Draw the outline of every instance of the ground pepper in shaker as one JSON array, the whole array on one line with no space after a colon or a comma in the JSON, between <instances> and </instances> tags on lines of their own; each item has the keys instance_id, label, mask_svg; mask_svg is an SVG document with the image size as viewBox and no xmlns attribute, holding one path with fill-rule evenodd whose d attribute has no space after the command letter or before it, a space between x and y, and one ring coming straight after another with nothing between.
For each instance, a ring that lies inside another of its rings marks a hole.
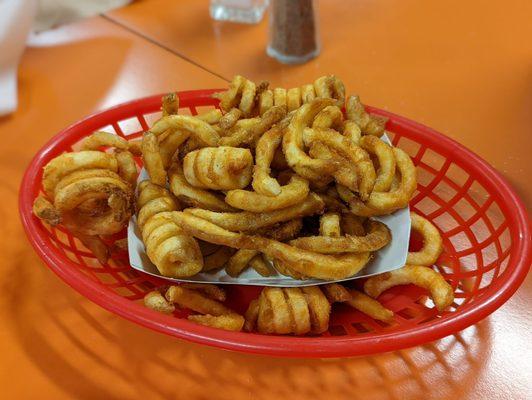
<instances>
[{"instance_id":1,"label":"ground pepper in shaker","mask_svg":"<svg viewBox=\"0 0 532 400\"><path fill-rule=\"evenodd\" d=\"M316 18L316 4L315 0L271 0L269 27L269 43L267 49L267 54L272 57L283 63L290 64L297 64L304 63L315 57L319 54L320 50L318 31L318 22Z\"/></svg>"}]
</instances>

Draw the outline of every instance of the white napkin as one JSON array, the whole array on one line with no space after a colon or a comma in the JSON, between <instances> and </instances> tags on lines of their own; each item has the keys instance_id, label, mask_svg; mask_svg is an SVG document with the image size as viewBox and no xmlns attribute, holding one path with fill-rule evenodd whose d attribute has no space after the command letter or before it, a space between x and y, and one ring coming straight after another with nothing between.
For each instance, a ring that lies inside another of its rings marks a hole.
<instances>
[{"instance_id":1,"label":"white napkin","mask_svg":"<svg viewBox=\"0 0 532 400\"><path fill-rule=\"evenodd\" d=\"M36 8L36 0L0 0L0 116L8 114L14 111L17 107L17 70L20 57L25 47L26 40L32 26Z\"/></svg>"}]
</instances>

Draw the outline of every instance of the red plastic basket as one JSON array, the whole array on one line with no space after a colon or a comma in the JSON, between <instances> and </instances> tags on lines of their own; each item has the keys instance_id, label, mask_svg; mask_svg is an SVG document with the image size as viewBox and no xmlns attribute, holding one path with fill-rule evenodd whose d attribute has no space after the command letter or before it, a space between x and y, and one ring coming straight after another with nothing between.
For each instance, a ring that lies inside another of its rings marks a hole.
<instances>
[{"instance_id":1,"label":"red plastic basket","mask_svg":"<svg viewBox=\"0 0 532 400\"><path fill-rule=\"evenodd\" d=\"M81 139L96 130L108 130L122 136L140 135L160 114L160 95L129 102L91 116L65 129L49 141L36 155L26 171L21 185L19 204L22 221L30 241L39 255L54 272L80 293L110 311L151 329L181 338L226 349L281 356L328 357L360 355L393 350L416 345L452 334L484 318L503 304L515 292L526 276L531 262L530 235L528 219L524 206L506 182L483 160L459 144L429 128L390 113L370 107L369 111L389 118L388 128L394 144L409 153L417 167L419 186L410 208L431 220L443 233L444 251L436 267L455 288L455 302L447 312L439 315L423 290L409 286L393 288L382 295L379 300L396 314L392 323L381 323L342 305L334 306L329 331L320 336L308 337L273 336L225 331L194 324L178 315L170 316L160 314L144 307L141 300L144 294L164 282L133 270L128 263L127 254L116 254L108 265L101 266L80 242L60 227L49 228L32 215L32 203L41 190L42 167L60 153L74 149ZM218 102L209 96L217 90L180 92L181 112L195 114L216 106ZM229 305L242 313L250 300L258 295L260 288L245 286L227 286Z\"/></svg>"}]
</instances>

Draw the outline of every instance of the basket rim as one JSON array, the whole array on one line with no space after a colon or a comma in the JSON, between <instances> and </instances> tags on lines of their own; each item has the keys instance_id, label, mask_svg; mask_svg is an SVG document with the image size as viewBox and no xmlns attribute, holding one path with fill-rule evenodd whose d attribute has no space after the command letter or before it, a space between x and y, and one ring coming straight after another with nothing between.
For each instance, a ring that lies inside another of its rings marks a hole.
<instances>
[{"instance_id":1,"label":"basket rim","mask_svg":"<svg viewBox=\"0 0 532 400\"><path fill-rule=\"evenodd\" d=\"M364 355L410 347L441 338L463 329L483 319L505 303L523 282L529 270L532 256L530 227L526 208L509 184L487 162L459 143L426 126L408 119L374 107L367 107L369 111L389 118L395 123L409 129L409 138L420 139L430 143L430 148L440 152L460 155L460 163L454 162L468 172L472 170L480 173L474 178L485 187L491 187L490 195L495 197L500 208L507 219L513 246L507 267L501 274L498 282L486 288L482 294L455 312L430 322L397 332L372 333L353 337L306 337L270 336L252 333L231 332L200 325L153 311L136 302L120 296L84 274L67 258L49 251L52 244L46 230L32 212L35 182L40 172L39 166L58 144L73 135L81 137L102 118L114 114L117 120L151 112L145 109L159 107L162 94L159 94L126 102L88 116L62 130L41 147L32 159L25 172L19 190L19 210L21 221L28 239L39 256L50 269L69 285L85 297L109 311L150 329L194 342L230 350L286 357L331 357ZM210 89L179 92L182 105L194 100L209 99L211 94L225 89Z\"/></svg>"}]
</instances>

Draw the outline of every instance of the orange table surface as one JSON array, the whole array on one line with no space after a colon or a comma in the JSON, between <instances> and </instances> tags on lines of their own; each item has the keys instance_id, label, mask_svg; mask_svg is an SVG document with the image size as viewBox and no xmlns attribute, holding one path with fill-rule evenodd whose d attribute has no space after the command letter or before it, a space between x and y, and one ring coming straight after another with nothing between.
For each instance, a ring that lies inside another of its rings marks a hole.
<instances>
[{"instance_id":1,"label":"orange table surface","mask_svg":"<svg viewBox=\"0 0 532 400\"><path fill-rule=\"evenodd\" d=\"M367 357L340 359L284 359L234 353L189 343L141 328L96 306L69 288L43 266L25 238L17 214L17 191L22 174L33 154L57 131L87 114L133 98L168 90L223 86L223 80L161 47L102 18L98 17L41 34L24 54L19 75L20 104L17 113L0 119L0 184L0 232L4 258L0 297L0 379L2 398L33 399L264 399L288 397L292 399L326 398L337 399L526 399L532 394L530 375L532 363L527 351L532 339L530 307L532 300L532 277L528 279L512 299L486 320L452 336L415 348Z\"/></svg>"},{"instance_id":2,"label":"orange table surface","mask_svg":"<svg viewBox=\"0 0 532 400\"><path fill-rule=\"evenodd\" d=\"M266 18L258 26L217 22L210 19L207 0L144 0L108 13L107 17L229 80L235 74L241 74L255 80L269 80L272 84L290 87L311 81L324 74L335 73L344 81L349 92L357 92L366 103L383 108L425 124L455 139L476 152L492 164L510 181L528 205L532 200L532 167L528 156L531 149L532 98L530 69L532 60L531 25L532 2L525 0L492 1L352 0L319 0L323 52L317 59L300 66L283 66L265 54L268 28Z\"/></svg>"}]
</instances>

